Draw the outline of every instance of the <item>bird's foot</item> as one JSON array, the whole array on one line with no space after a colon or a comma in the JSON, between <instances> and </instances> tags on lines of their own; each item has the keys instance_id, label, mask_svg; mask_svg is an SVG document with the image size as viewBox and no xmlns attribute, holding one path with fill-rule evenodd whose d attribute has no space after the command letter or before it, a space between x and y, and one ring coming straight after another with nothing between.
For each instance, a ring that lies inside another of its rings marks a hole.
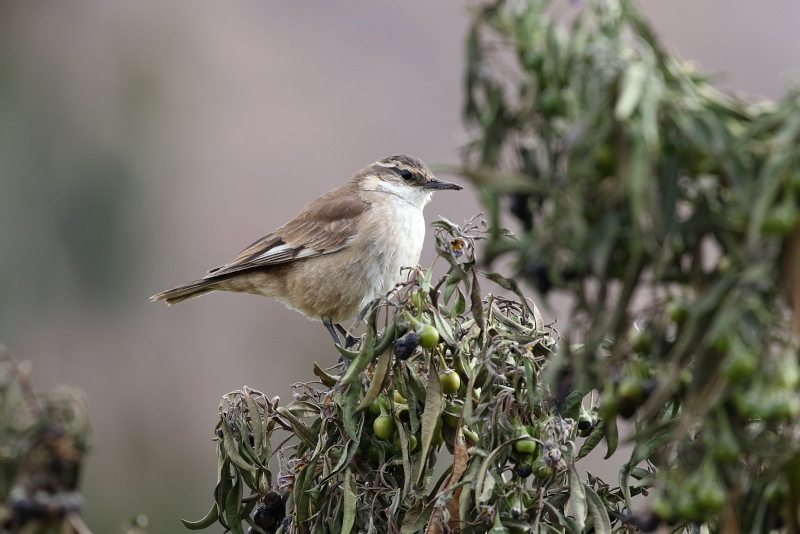
<instances>
[{"instance_id":1,"label":"bird's foot","mask_svg":"<svg viewBox=\"0 0 800 534\"><path fill-rule=\"evenodd\" d=\"M349 349L356 345L356 344L360 342L360 338L355 337L350 334L342 325L337 323L338 324L332 324L345 339L345 343L344 348Z\"/></svg>"},{"instance_id":2,"label":"bird's foot","mask_svg":"<svg viewBox=\"0 0 800 534\"><path fill-rule=\"evenodd\" d=\"M345 338L345 349L349 349L353 347L360 342L360 338L355 337L348 333Z\"/></svg>"}]
</instances>

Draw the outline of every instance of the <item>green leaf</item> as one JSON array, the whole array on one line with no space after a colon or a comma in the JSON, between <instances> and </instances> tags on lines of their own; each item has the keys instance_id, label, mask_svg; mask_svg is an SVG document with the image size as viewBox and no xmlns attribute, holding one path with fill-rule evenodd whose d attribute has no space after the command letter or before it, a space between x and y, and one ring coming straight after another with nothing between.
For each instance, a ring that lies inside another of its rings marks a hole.
<instances>
[{"instance_id":1,"label":"green leaf","mask_svg":"<svg viewBox=\"0 0 800 534\"><path fill-rule=\"evenodd\" d=\"M318 452L311 457L308 464L301 469L297 475L295 481L294 495L296 524L299 532L305 534L308 532L308 525L311 514L311 500L309 492L313 486L314 478L314 473L320 453Z\"/></svg>"},{"instance_id":2,"label":"green leaf","mask_svg":"<svg viewBox=\"0 0 800 534\"><path fill-rule=\"evenodd\" d=\"M516 281L505 277L497 273L493 273L478 271L480 275L492 281L501 287L514 293L519 297L520 301L527 313L528 313L533 317L541 317L538 311L534 313ZM541 328L542 325L536 324L537 328Z\"/></svg>"},{"instance_id":3,"label":"green leaf","mask_svg":"<svg viewBox=\"0 0 800 534\"><path fill-rule=\"evenodd\" d=\"M358 412L362 411L370 406L379 395L389 375L393 354L391 348L388 348L381 353L374 371L372 380L364 396L356 410Z\"/></svg>"},{"instance_id":4,"label":"green leaf","mask_svg":"<svg viewBox=\"0 0 800 534\"><path fill-rule=\"evenodd\" d=\"M605 505L602 500L597 494L589 485L584 485L585 493L590 514L593 520L593 527L596 534L611 534L611 523Z\"/></svg>"},{"instance_id":5,"label":"green leaf","mask_svg":"<svg viewBox=\"0 0 800 534\"><path fill-rule=\"evenodd\" d=\"M187 529L194 530L199 530L204 529L210 526L216 522L219 516L218 508L215 503L211 509L205 517L197 521L193 522L182 519L181 520L184 525Z\"/></svg>"},{"instance_id":6,"label":"green leaf","mask_svg":"<svg viewBox=\"0 0 800 534\"><path fill-rule=\"evenodd\" d=\"M215 504L218 511L218 520L226 529L229 528L224 517L224 512L228 495L232 486L232 480L230 473L231 463L229 457L225 455L221 445L218 454L219 458L218 471L218 482L215 488L214 493Z\"/></svg>"},{"instance_id":7,"label":"green leaf","mask_svg":"<svg viewBox=\"0 0 800 534\"><path fill-rule=\"evenodd\" d=\"M456 289L456 300L451 311L450 315L451 319L464 314L466 310L466 299L464 295L460 289Z\"/></svg>"},{"instance_id":8,"label":"green leaf","mask_svg":"<svg viewBox=\"0 0 800 534\"><path fill-rule=\"evenodd\" d=\"M573 465L570 470L569 474L570 498L572 514L577 532L582 532L587 514L586 497L583 484L577 471L577 468Z\"/></svg>"},{"instance_id":9,"label":"green leaf","mask_svg":"<svg viewBox=\"0 0 800 534\"><path fill-rule=\"evenodd\" d=\"M538 401L536 390L537 382L537 378L534 372L534 366L532 361L527 357L523 357L523 365L525 370L526 384L526 395L528 403L528 408L532 414L537 407Z\"/></svg>"},{"instance_id":10,"label":"green leaf","mask_svg":"<svg viewBox=\"0 0 800 534\"><path fill-rule=\"evenodd\" d=\"M339 345L335 345L336 348L340 355L347 359L347 360L352 361L358 358L359 352L349 350Z\"/></svg>"},{"instance_id":11,"label":"green leaf","mask_svg":"<svg viewBox=\"0 0 800 534\"><path fill-rule=\"evenodd\" d=\"M565 417L577 419L582 400L593 390L592 386L587 383L581 383L571 391L564 401L563 411Z\"/></svg>"},{"instance_id":12,"label":"green leaf","mask_svg":"<svg viewBox=\"0 0 800 534\"><path fill-rule=\"evenodd\" d=\"M444 409L444 399L442 395L441 385L436 371L435 358L429 357L428 365L429 371L426 390L425 407L421 417L421 451L422 465L425 465L431 445L432 438L434 433L436 424ZM425 469L421 468L418 473L417 482L419 482Z\"/></svg>"},{"instance_id":13,"label":"green leaf","mask_svg":"<svg viewBox=\"0 0 800 534\"><path fill-rule=\"evenodd\" d=\"M672 438L671 426L656 433L645 443L637 442L631 454L630 460L621 469L619 473L619 479L620 489L625 499L626 504L630 509L632 505L629 483L629 478L633 469L641 462L651 456L655 451L668 444Z\"/></svg>"},{"instance_id":14,"label":"green leaf","mask_svg":"<svg viewBox=\"0 0 800 534\"><path fill-rule=\"evenodd\" d=\"M628 66L622 81L622 91L615 107L614 114L617 119L622 121L628 119L636 108L640 101L644 92L647 81L648 69L646 65L642 63L633 63Z\"/></svg>"},{"instance_id":15,"label":"green leaf","mask_svg":"<svg viewBox=\"0 0 800 534\"><path fill-rule=\"evenodd\" d=\"M424 404L424 395L422 399L417 399L417 388L410 385L412 381L411 377L412 373L416 375L415 369L406 364L401 365L401 362L397 362L395 366L395 385L397 386L401 384L406 385L404 398L406 398L409 411L409 425L412 433L417 434L420 426L418 407L420 402Z\"/></svg>"},{"instance_id":16,"label":"green leaf","mask_svg":"<svg viewBox=\"0 0 800 534\"><path fill-rule=\"evenodd\" d=\"M423 277L420 283L421 291L427 296L430 292L431 286L431 282L433 271L433 269L427 269L424 273Z\"/></svg>"},{"instance_id":17,"label":"green leaf","mask_svg":"<svg viewBox=\"0 0 800 534\"><path fill-rule=\"evenodd\" d=\"M343 388L352 384L361 379L361 374L367 367L374 357L375 352L376 330L376 323L380 309L376 305L368 317L366 333L359 353L353 357L349 367L339 382L339 387Z\"/></svg>"},{"instance_id":18,"label":"green leaf","mask_svg":"<svg viewBox=\"0 0 800 534\"><path fill-rule=\"evenodd\" d=\"M586 439L580 449L576 458L578 460L583 458L593 451L605 436L605 422L601 421Z\"/></svg>"},{"instance_id":19,"label":"green leaf","mask_svg":"<svg viewBox=\"0 0 800 534\"><path fill-rule=\"evenodd\" d=\"M452 295L452 293L456 290L459 283L462 279L463 271L451 271L447 276L445 283L445 287L443 295L443 300L444 304L448 303Z\"/></svg>"},{"instance_id":20,"label":"green leaf","mask_svg":"<svg viewBox=\"0 0 800 534\"><path fill-rule=\"evenodd\" d=\"M485 337L483 333L486 327L486 319L482 302L482 297L476 271L472 270L472 290L470 296L471 308L471 312L476 324L481 332L481 340Z\"/></svg>"},{"instance_id":21,"label":"green leaf","mask_svg":"<svg viewBox=\"0 0 800 534\"><path fill-rule=\"evenodd\" d=\"M402 490L402 497L408 494L414 473L414 465L412 465L410 447L410 441L408 437L404 426L398 427L398 436L400 441L403 466L403 472L404 484Z\"/></svg>"},{"instance_id":22,"label":"green leaf","mask_svg":"<svg viewBox=\"0 0 800 534\"><path fill-rule=\"evenodd\" d=\"M370 515L367 529L366 534L377 534L377 530L374 524L374 520L372 515Z\"/></svg>"},{"instance_id":23,"label":"green leaf","mask_svg":"<svg viewBox=\"0 0 800 534\"><path fill-rule=\"evenodd\" d=\"M607 443L607 452L604 459L610 458L616 450L618 446L619 440L616 417L613 416L604 421L603 428L604 433Z\"/></svg>"},{"instance_id":24,"label":"green leaf","mask_svg":"<svg viewBox=\"0 0 800 534\"><path fill-rule=\"evenodd\" d=\"M413 389L413 396L415 397L416 401L424 405L427 405L427 395L426 391L427 385L422 380L418 373L418 369L415 363L407 361L406 366L407 371L406 376L409 396L407 398L410 402L411 396L411 392Z\"/></svg>"},{"instance_id":25,"label":"green leaf","mask_svg":"<svg viewBox=\"0 0 800 534\"><path fill-rule=\"evenodd\" d=\"M241 522L242 520L239 514L242 508L242 499L243 485L237 473L234 477L233 481L233 485L226 498L225 505L225 513L230 531L234 534L244 534Z\"/></svg>"},{"instance_id":26,"label":"green leaf","mask_svg":"<svg viewBox=\"0 0 800 534\"><path fill-rule=\"evenodd\" d=\"M345 453L341 456L339 461L332 471L324 478L322 479L321 484L327 482L340 474L344 469L348 467L358 452L359 440L354 440L347 443ZM363 430L359 427L358 432L359 437Z\"/></svg>"},{"instance_id":27,"label":"green leaf","mask_svg":"<svg viewBox=\"0 0 800 534\"><path fill-rule=\"evenodd\" d=\"M359 384L355 384L350 386L340 398L342 405L341 409L343 425L348 435L352 441L358 441L358 433L359 421L363 421L363 415L359 415L356 410L361 392L361 388Z\"/></svg>"},{"instance_id":28,"label":"green leaf","mask_svg":"<svg viewBox=\"0 0 800 534\"><path fill-rule=\"evenodd\" d=\"M435 501L423 506L421 501L418 500L406 513L401 526L400 533L403 534L414 534L421 530L428 521L435 505Z\"/></svg>"},{"instance_id":29,"label":"green leaf","mask_svg":"<svg viewBox=\"0 0 800 534\"><path fill-rule=\"evenodd\" d=\"M492 464L491 462L507 447L525 438L514 438L503 443L496 448L490 453L486 457L480 465L475 477L475 496L481 496L484 492L484 486L488 471Z\"/></svg>"},{"instance_id":30,"label":"green leaf","mask_svg":"<svg viewBox=\"0 0 800 534\"><path fill-rule=\"evenodd\" d=\"M317 417L320 413L320 409L316 404L306 401L298 400L300 401L295 401L286 407L288 411L298 418L304 418Z\"/></svg>"},{"instance_id":31,"label":"green leaf","mask_svg":"<svg viewBox=\"0 0 800 534\"><path fill-rule=\"evenodd\" d=\"M491 470L488 470L482 480L482 485L479 493L476 493L476 503L485 503L489 501L492 496L497 480Z\"/></svg>"},{"instance_id":32,"label":"green leaf","mask_svg":"<svg viewBox=\"0 0 800 534\"><path fill-rule=\"evenodd\" d=\"M438 310L433 310L433 314L434 324L442 339L447 345L452 346L456 345L454 334L450 325L441 315Z\"/></svg>"},{"instance_id":33,"label":"green leaf","mask_svg":"<svg viewBox=\"0 0 800 534\"><path fill-rule=\"evenodd\" d=\"M574 520L571 518L566 516L549 502L546 499L543 503L546 508L556 517L561 525L566 528L567 531L574 534L580 534L580 531L578 530ZM545 526L548 526L548 523L544 523Z\"/></svg>"}]
</instances>

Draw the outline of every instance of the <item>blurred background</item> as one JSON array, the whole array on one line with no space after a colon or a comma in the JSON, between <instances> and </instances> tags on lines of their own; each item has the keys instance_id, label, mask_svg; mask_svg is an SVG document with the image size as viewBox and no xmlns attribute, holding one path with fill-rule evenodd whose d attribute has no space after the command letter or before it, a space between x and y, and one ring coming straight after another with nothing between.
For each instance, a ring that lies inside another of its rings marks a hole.
<instances>
[{"instance_id":1,"label":"blurred background","mask_svg":"<svg viewBox=\"0 0 800 534\"><path fill-rule=\"evenodd\" d=\"M309 377L312 361L333 364L337 356L324 329L270 299L220 293L172 308L147 302L149 295L198 277L292 217L308 201L345 181L358 169L391 153L406 152L431 163L456 162L466 137L460 123L462 43L469 16L464 2L235 2L80 0L67 3L0 0L0 340L18 360L31 360L38 388L74 383L88 394L94 428L93 451L84 470L85 520L95 532L114 532L123 520L140 513L148 514L153 534L181 531L179 517L197 519L209 509L216 474L212 434L220 395L246 385L287 399L291 383ZM642 5L669 46L719 76L720 88L774 97L783 93L784 76L800 67L800 4L792 1L646 0ZM440 214L458 223L481 210L470 189L457 193L439 193L425 212L429 221ZM433 260L430 231L422 265ZM565 313L555 306L549 318Z\"/></svg>"}]
</instances>

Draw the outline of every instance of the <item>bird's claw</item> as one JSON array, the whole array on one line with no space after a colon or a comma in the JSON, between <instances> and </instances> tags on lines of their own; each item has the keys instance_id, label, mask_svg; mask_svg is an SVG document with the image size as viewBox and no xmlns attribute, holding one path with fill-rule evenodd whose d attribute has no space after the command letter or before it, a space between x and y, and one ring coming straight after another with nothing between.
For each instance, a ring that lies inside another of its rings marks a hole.
<instances>
[{"instance_id":1,"label":"bird's claw","mask_svg":"<svg viewBox=\"0 0 800 534\"><path fill-rule=\"evenodd\" d=\"M358 343L360 342L360 338L355 337L348 333L346 336L345 340L345 344L344 348L349 349L354 346Z\"/></svg>"}]
</instances>

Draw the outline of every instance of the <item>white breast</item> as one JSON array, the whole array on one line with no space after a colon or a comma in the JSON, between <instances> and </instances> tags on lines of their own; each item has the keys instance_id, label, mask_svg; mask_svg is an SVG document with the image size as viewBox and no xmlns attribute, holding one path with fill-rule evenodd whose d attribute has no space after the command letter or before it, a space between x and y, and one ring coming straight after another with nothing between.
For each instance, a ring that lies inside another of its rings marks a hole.
<instances>
[{"instance_id":1,"label":"white breast","mask_svg":"<svg viewBox=\"0 0 800 534\"><path fill-rule=\"evenodd\" d=\"M362 266L366 286L372 290L364 297L363 305L391 290L397 282L405 279L408 271L400 272L403 267L417 267L423 244L425 232L425 222L421 208L413 205L394 195L378 194L372 199L372 208L362 222L357 240L351 245L362 249L367 259Z\"/></svg>"}]
</instances>

